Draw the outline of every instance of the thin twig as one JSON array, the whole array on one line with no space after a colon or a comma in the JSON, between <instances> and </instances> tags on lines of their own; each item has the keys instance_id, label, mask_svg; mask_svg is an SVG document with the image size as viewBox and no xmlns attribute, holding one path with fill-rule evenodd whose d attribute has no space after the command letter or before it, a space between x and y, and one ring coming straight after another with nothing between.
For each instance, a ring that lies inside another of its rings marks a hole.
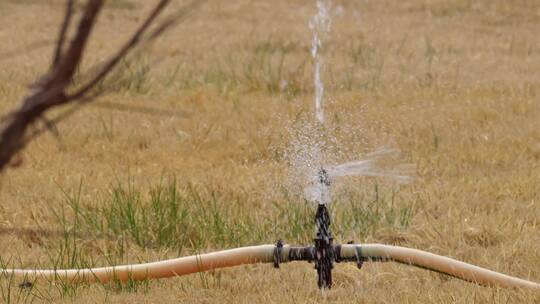
<instances>
[{"instance_id":1,"label":"thin twig","mask_svg":"<svg viewBox=\"0 0 540 304\"><path fill-rule=\"evenodd\" d=\"M62 23L55 51L55 53L53 61L53 67L57 66L59 63L62 56L63 48L67 32L68 29L71 21L71 19L73 12L73 7L74 1L72 0L68 0L66 6L66 11L63 23Z\"/></svg>"},{"instance_id":2,"label":"thin twig","mask_svg":"<svg viewBox=\"0 0 540 304\"><path fill-rule=\"evenodd\" d=\"M104 3L104 0L90 0L88 2L78 27L77 34L71 42L66 52L62 57L61 61L56 65L51 82L64 87L68 84L76 70L77 66L80 64L83 51L87 43L90 32L95 24L95 20Z\"/></svg>"},{"instance_id":3,"label":"thin twig","mask_svg":"<svg viewBox=\"0 0 540 304\"><path fill-rule=\"evenodd\" d=\"M161 0L158 4L153 11L128 42L118 51L116 55L111 58L104 66L100 72L90 81L85 85L67 98L71 100L77 99L82 97L109 73L120 61L123 58L129 53L129 51L135 47L144 33L156 18L170 1L171 0Z\"/></svg>"},{"instance_id":4,"label":"thin twig","mask_svg":"<svg viewBox=\"0 0 540 304\"><path fill-rule=\"evenodd\" d=\"M147 42L149 42L160 36L167 30L171 28L175 25L183 21L188 15L190 13L194 11L203 4L207 0L193 0L192 2L178 10L176 13L168 17L161 25L154 29L147 39Z\"/></svg>"}]
</instances>

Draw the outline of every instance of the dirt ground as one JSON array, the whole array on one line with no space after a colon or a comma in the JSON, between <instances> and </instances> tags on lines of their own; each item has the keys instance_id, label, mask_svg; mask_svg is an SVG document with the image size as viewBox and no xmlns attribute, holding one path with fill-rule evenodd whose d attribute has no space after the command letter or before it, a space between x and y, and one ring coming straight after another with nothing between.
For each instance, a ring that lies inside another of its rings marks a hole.
<instances>
[{"instance_id":1,"label":"dirt ground","mask_svg":"<svg viewBox=\"0 0 540 304\"><path fill-rule=\"evenodd\" d=\"M292 244L309 244L313 231L311 218L314 208L287 189L290 166L290 147L295 131L313 116L313 64L310 54L312 34L308 24L316 9L314 1L209 0L164 36L127 60L106 84L112 91L58 124L59 137L49 132L35 140L18 157L18 164L0 175L0 263L12 267L51 267L55 265L74 265L72 258L100 267L111 262L136 262L247 245L272 243L280 237ZM540 1L471 0L332 1L332 27L323 47L327 126L334 139L334 162L359 159L387 143L401 150L401 162L415 165L413 182L402 186L383 178L349 178L339 187L359 200L340 197L329 206L336 216L333 227L337 242L381 242L425 250L540 283ZM277 270L270 265L256 265L137 284L71 286L54 283L39 283L30 291L17 288L18 281L0 277L0 302L27 303L56 302L99 303L294 303L540 303L540 294L526 290L486 288L438 274L393 263L367 264L360 270L353 264L336 264L333 290L320 294L312 263L290 263ZM28 86L48 68L63 11L63 0L0 0L0 113L6 113L26 95ZM109 206L119 186L135 190L145 202L157 185L174 183L183 191L190 187L199 190L192 217L203 218L211 206L230 215L220 218L220 224L191 227L182 244L158 242L147 226L138 226L152 242L138 242L130 229L78 225L69 203L75 199L100 222L99 206ZM125 42L156 1L110 0L100 17L75 85ZM366 211L368 223L357 224L356 211ZM174 1L169 12L186 2ZM51 118L61 113L62 109L48 114ZM373 196L379 205L369 205Z\"/></svg>"}]
</instances>

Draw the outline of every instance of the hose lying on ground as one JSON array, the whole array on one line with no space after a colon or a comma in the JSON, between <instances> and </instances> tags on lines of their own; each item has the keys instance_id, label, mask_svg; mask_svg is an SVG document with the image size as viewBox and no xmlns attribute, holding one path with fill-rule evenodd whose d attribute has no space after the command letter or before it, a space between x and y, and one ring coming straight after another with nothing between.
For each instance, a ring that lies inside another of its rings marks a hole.
<instances>
[{"instance_id":1,"label":"hose lying on ground","mask_svg":"<svg viewBox=\"0 0 540 304\"><path fill-rule=\"evenodd\" d=\"M275 245L260 245L227 250L149 263L82 269L54 269L48 270L34 269L0 269L0 274L10 276L22 276L28 281L35 279L60 280L68 282L100 282L104 283L113 280L124 281L163 278L178 276L215 269L246 264L263 263L276 263L276 252L280 263L298 260L313 260L313 252L312 247L292 247L286 244L278 252ZM335 252L341 261L393 261L442 273L467 281L486 286L531 288L540 290L540 284L489 270L446 257L419 250L396 246L377 244L346 244L335 246Z\"/></svg>"}]
</instances>

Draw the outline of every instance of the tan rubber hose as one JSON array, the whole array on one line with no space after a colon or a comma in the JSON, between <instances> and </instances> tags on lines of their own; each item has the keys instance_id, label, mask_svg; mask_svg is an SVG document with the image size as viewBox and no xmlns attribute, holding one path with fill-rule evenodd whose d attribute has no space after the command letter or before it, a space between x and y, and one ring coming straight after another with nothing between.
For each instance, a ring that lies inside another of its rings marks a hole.
<instances>
[{"instance_id":1,"label":"tan rubber hose","mask_svg":"<svg viewBox=\"0 0 540 304\"><path fill-rule=\"evenodd\" d=\"M370 259L385 259L416 266L447 274L463 280L487 286L510 287L515 287L540 289L540 284L496 272L463 262L446 257L419 250L404 247L376 244L362 244L360 247L360 253L363 258ZM342 256L355 256L357 245L342 245Z\"/></svg>"},{"instance_id":2,"label":"tan rubber hose","mask_svg":"<svg viewBox=\"0 0 540 304\"><path fill-rule=\"evenodd\" d=\"M113 279L121 281L150 279L155 278L165 278L178 276L220 268L263 262L272 262L275 245L260 245L233 249L155 262L149 263L137 264L85 269L30 270L20 269L4 269L0 270L5 275L24 276L31 280L36 279L59 280L71 282L100 282L104 283Z\"/></svg>"},{"instance_id":3,"label":"tan rubber hose","mask_svg":"<svg viewBox=\"0 0 540 304\"><path fill-rule=\"evenodd\" d=\"M121 281L171 277L244 264L267 263L273 262L274 245L259 245L215 252L149 263L86 269L44 270L0 269L0 274L8 275L23 276L29 279L37 279L60 280L71 282L107 282L113 279ZM487 286L512 287L519 287L540 289L540 284L506 275L442 256L419 250L396 246L377 244L349 244L341 246L341 259L353 259L359 254L364 260L389 260L420 267L450 275L457 278ZM281 254L281 262L289 262L289 245L284 245Z\"/></svg>"}]
</instances>

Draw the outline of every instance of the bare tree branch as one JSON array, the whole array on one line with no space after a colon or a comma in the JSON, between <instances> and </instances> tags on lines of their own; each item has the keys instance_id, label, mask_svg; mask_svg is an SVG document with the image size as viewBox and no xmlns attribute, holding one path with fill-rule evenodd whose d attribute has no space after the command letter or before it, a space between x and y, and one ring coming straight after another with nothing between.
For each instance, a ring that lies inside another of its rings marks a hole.
<instances>
[{"instance_id":1,"label":"bare tree branch","mask_svg":"<svg viewBox=\"0 0 540 304\"><path fill-rule=\"evenodd\" d=\"M87 4L78 27L77 33L71 42L65 54L55 67L48 83L44 84L47 89L49 85L55 85L64 89L69 83L76 70L77 66L80 64L83 52L88 40L91 30L95 24L95 20L104 3L104 0L90 0Z\"/></svg>"},{"instance_id":2,"label":"bare tree branch","mask_svg":"<svg viewBox=\"0 0 540 304\"><path fill-rule=\"evenodd\" d=\"M68 97L68 99L77 99L82 97L100 81L119 63L121 59L125 57L129 52L132 49L139 43L140 39L145 32L155 19L162 11L165 7L171 0L161 0L158 4L153 11L143 23L128 42L118 51L116 55L111 58L104 66L100 72L90 81L76 92Z\"/></svg>"},{"instance_id":3,"label":"bare tree branch","mask_svg":"<svg viewBox=\"0 0 540 304\"><path fill-rule=\"evenodd\" d=\"M99 82L105 78L118 63L134 48L141 42L141 38L171 0L161 0L124 47L111 57L99 71L94 78L70 95L66 93L72 78L81 62L90 34L96 22L97 17L104 4L104 0L88 0L84 8L73 38L64 52L64 46L67 34L70 26L73 13L73 0L68 0L66 4L66 12L60 30L52 62L52 69L33 85L28 96L23 99L19 108L0 119L0 172L8 165L13 156L17 154L35 135L25 136L27 129L39 119L45 121L45 126L34 133L40 134L45 130L49 130L58 136L55 125L58 120L68 116L77 108L76 106L51 120L44 119L44 113L52 108L73 102L86 102L100 94L88 94ZM162 23L158 28L167 28L170 24ZM145 111L149 109L138 109Z\"/></svg>"},{"instance_id":4,"label":"bare tree branch","mask_svg":"<svg viewBox=\"0 0 540 304\"><path fill-rule=\"evenodd\" d=\"M53 124L57 124L73 114L85 104L106 93L115 89L111 86L97 90L93 90L99 82L109 75L107 74L94 84L92 95L88 95L89 91L81 92L84 88L80 89L79 93L75 93L70 97L73 101L73 106L69 109L49 121ZM190 4L186 5L170 16L148 35L149 37L143 43L150 43L165 32L171 27L185 20L188 15L207 0L193 0ZM108 103L96 103L95 106L121 111L136 112L152 115L186 117L189 115L184 112L162 110L148 107L142 107ZM48 129L42 128L34 132L24 140L29 141L40 135ZM109 61L103 64L104 67L95 67L90 69L96 71L105 71L111 62ZM149 66L154 66L160 63L165 58L161 57L153 61ZM154 11L161 8L162 2L160 2ZM132 46L132 48L136 47L137 45ZM129 41L126 45L130 45ZM112 71L113 67L108 71ZM119 61L114 64L119 64ZM125 58L127 54L121 59Z\"/></svg>"},{"instance_id":5,"label":"bare tree branch","mask_svg":"<svg viewBox=\"0 0 540 304\"><path fill-rule=\"evenodd\" d=\"M1 172L10 161L12 157L24 147L26 143L23 139L29 125L33 124L48 109L64 103L68 101L64 92L80 61L85 46L98 14L103 5L103 0L89 0L84 10L84 13L78 26L77 33L65 55L60 58L57 66L34 85L30 95L23 99L21 106L3 119L3 124L0 134L0 170Z\"/></svg>"},{"instance_id":6,"label":"bare tree branch","mask_svg":"<svg viewBox=\"0 0 540 304\"><path fill-rule=\"evenodd\" d=\"M73 14L74 0L67 0L65 14L60 29L52 62L52 67L47 74L33 84L29 95L22 100L19 108L0 118L0 172L9 164L11 159L34 138L45 131L50 130L59 139L59 134L56 130L55 126L58 122L74 113L81 105L93 100L98 96L104 93L106 89L96 90L89 94L118 64L125 57L141 43L148 43L160 36L169 28L176 24L204 1L200 0L194 0L161 23L152 31L148 33L149 29L171 0L160 0L145 20L123 47L100 67L94 77L85 84L77 89L72 94L68 94L67 90L76 71L81 62L91 31L104 4L104 0L87 0L73 38L64 52L64 46ZM176 115L181 114L142 107L125 106L113 104L105 104L101 106L121 110L126 110L161 115ZM49 109L70 103L72 107L50 120L46 119L44 115ZM38 129L26 137L28 127L39 119L45 121L45 126Z\"/></svg>"},{"instance_id":7,"label":"bare tree branch","mask_svg":"<svg viewBox=\"0 0 540 304\"><path fill-rule=\"evenodd\" d=\"M108 75L111 70L131 51L137 46L141 44L141 38L154 20L170 2L170 0L161 0L149 16L133 36L115 56L105 63L94 78L76 92L69 96L70 99L76 99L80 100L91 88L93 88ZM144 41L144 43L150 43L165 32L170 28L184 20L188 15L190 13L195 10L201 5L207 1L205 0L193 0L188 4L179 9L165 20L146 36L148 36Z\"/></svg>"},{"instance_id":8,"label":"bare tree branch","mask_svg":"<svg viewBox=\"0 0 540 304\"><path fill-rule=\"evenodd\" d=\"M53 67L57 66L61 58L64 44L68 28L69 28L70 23L73 12L73 8L74 2L73 0L68 0L67 4L66 5L66 11L63 23L62 23L59 36L58 39L54 57L53 62Z\"/></svg>"}]
</instances>

